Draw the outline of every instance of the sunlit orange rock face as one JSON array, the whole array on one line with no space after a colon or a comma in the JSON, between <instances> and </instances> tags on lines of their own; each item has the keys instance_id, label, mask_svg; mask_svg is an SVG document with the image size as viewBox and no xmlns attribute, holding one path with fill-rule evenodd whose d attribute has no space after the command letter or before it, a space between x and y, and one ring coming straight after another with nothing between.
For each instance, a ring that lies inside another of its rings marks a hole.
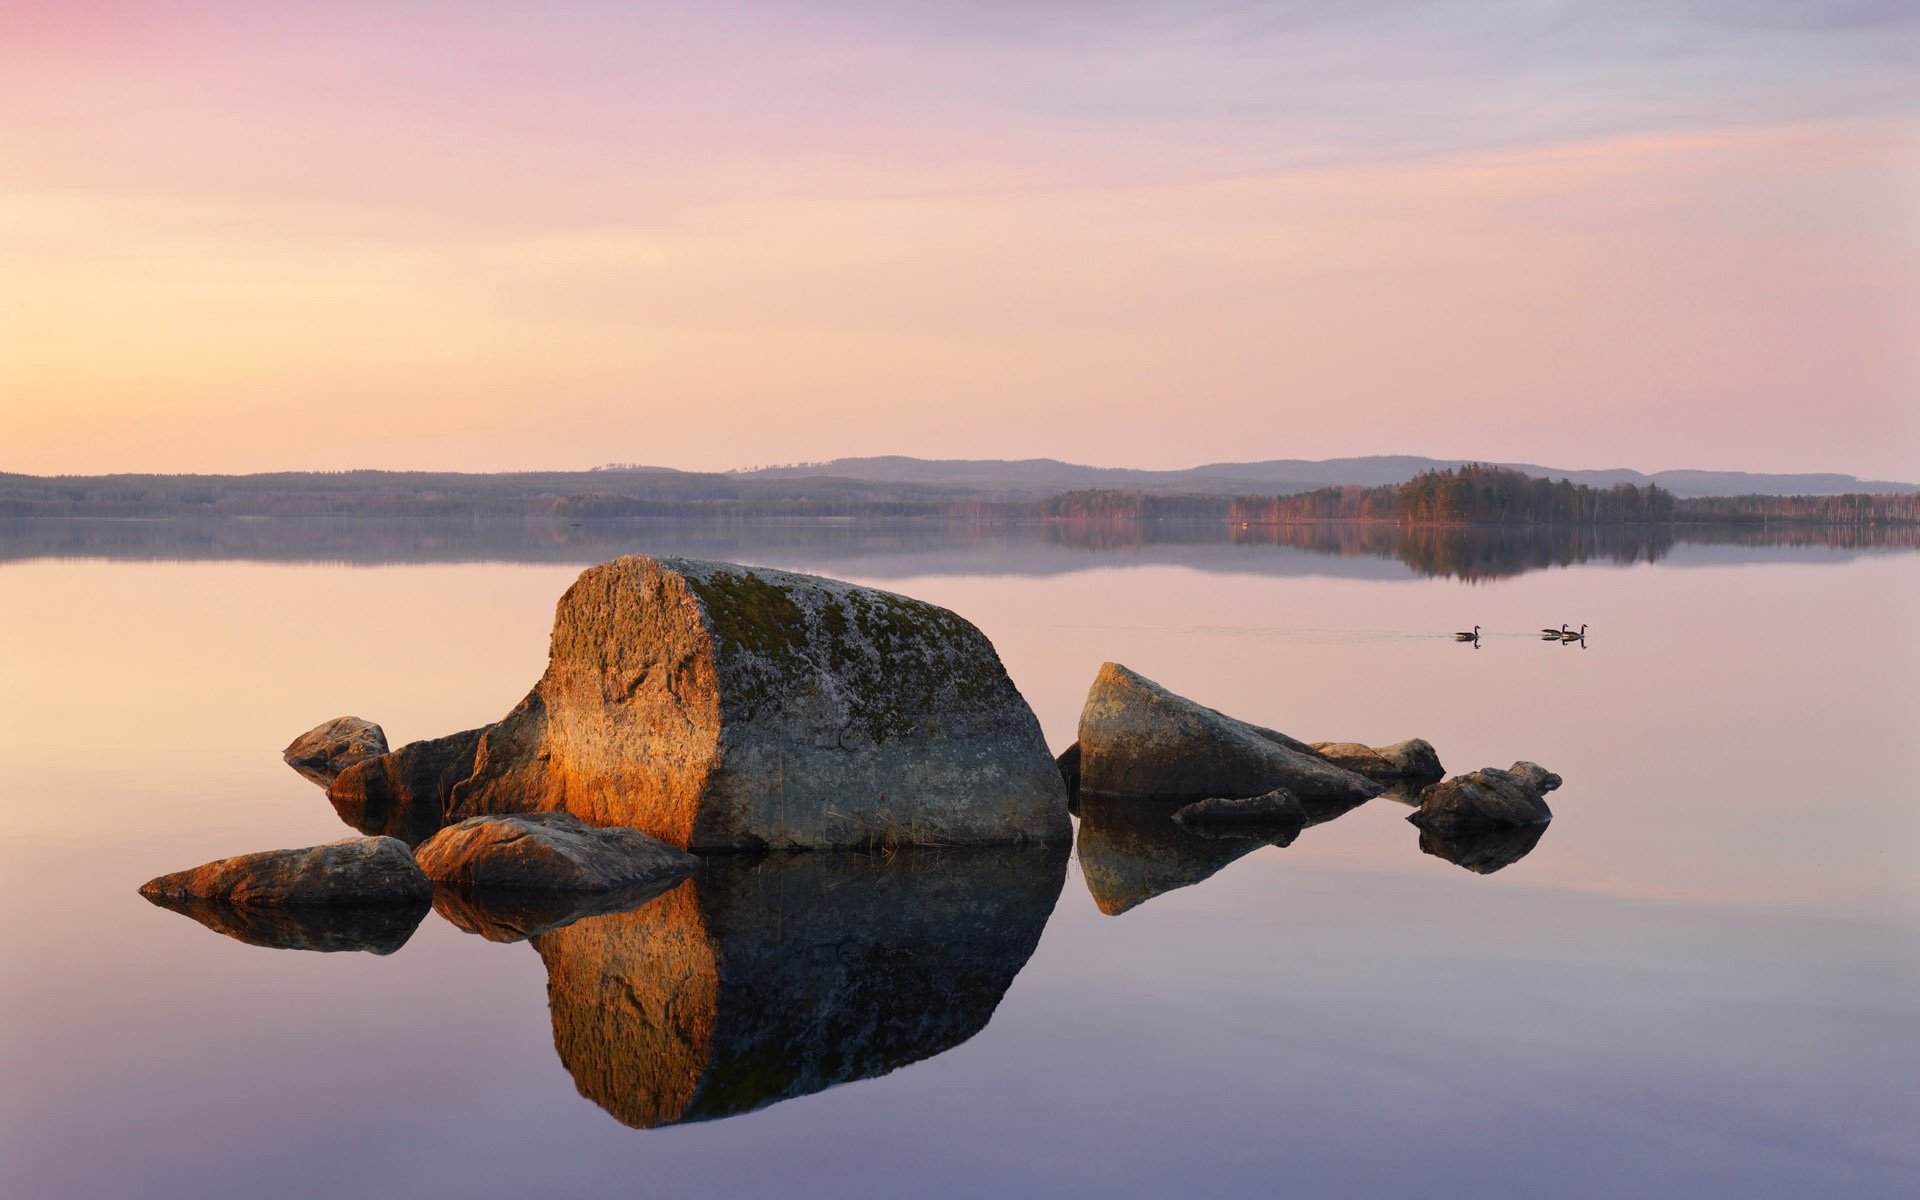
<instances>
[{"instance_id":1,"label":"sunlit orange rock face","mask_svg":"<svg viewBox=\"0 0 1920 1200\"><path fill-rule=\"evenodd\" d=\"M1063 886L1067 853L1063 847L1028 847L899 854L887 859L845 854L774 855L754 860L714 858L693 878L634 911L586 919L531 939L547 968L555 1048L583 1094L625 1124L643 1128L731 1116L849 1081L874 1077L957 1046L984 1028L1012 980L1030 956Z\"/></svg>"},{"instance_id":2,"label":"sunlit orange rock face","mask_svg":"<svg viewBox=\"0 0 1920 1200\"><path fill-rule=\"evenodd\" d=\"M948 610L900 596L817 577L678 559L627 557L585 571L558 604L547 672L522 703L482 736L471 777L451 789L448 820L479 814L562 809L598 825L630 825L678 847L694 849L829 848L899 843L990 844L1068 841L1065 788L1031 711L980 631Z\"/></svg>"}]
</instances>

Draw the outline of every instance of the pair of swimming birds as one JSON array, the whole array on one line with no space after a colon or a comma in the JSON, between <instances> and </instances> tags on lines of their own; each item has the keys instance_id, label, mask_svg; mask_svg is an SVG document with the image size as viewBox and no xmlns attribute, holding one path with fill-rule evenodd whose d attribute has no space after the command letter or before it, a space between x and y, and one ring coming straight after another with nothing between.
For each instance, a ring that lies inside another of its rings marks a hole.
<instances>
[{"instance_id":1,"label":"pair of swimming birds","mask_svg":"<svg viewBox=\"0 0 1920 1200\"><path fill-rule=\"evenodd\" d=\"M1576 641L1584 639L1588 627L1584 622L1577 632L1570 630L1567 624L1563 623L1557 630L1552 628L1542 628L1543 640L1548 638L1566 641ZM1454 636L1460 641L1478 641L1481 634L1481 627L1477 625L1469 632L1456 632Z\"/></svg>"}]
</instances>

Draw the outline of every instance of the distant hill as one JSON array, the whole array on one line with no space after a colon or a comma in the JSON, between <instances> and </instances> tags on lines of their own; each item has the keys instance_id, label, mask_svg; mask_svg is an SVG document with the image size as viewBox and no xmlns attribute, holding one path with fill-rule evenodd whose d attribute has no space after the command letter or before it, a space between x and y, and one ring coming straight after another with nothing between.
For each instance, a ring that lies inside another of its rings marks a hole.
<instances>
[{"instance_id":1,"label":"distant hill","mask_svg":"<svg viewBox=\"0 0 1920 1200\"><path fill-rule=\"evenodd\" d=\"M1869 480L1838 473L1770 474L1726 471L1674 470L1646 473L1626 468L1574 470L1532 464L1404 456L1378 456L1313 460L1285 459L1203 465L1174 471L1092 467L1050 459L998 460L931 460L900 456L881 456L729 472L737 480L825 478L995 493L1014 498L1030 498L1069 490L1126 488L1161 494L1282 494L1333 486L1376 486L1403 483L1427 471L1465 466L1472 462L1509 468L1531 475L1596 487L1656 484L1682 498L1748 495L1834 495L1865 492L1883 494L1920 492L1920 484Z\"/></svg>"}]
</instances>

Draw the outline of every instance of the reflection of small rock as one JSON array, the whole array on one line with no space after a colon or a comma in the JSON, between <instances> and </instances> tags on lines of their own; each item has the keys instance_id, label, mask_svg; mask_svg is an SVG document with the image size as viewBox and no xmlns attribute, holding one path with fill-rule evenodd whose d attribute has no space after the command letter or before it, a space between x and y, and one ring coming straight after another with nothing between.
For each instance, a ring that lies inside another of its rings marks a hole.
<instances>
[{"instance_id":1,"label":"reflection of small rock","mask_svg":"<svg viewBox=\"0 0 1920 1200\"><path fill-rule=\"evenodd\" d=\"M294 739L283 751L284 760L304 777L323 787L329 786L340 773L367 759L387 753L388 747L385 735L380 726L357 717L345 716L324 723Z\"/></svg>"},{"instance_id":2,"label":"reflection of small rock","mask_svg":"<svg viewBox=\"0 0 1920 1200\"><path fill-rule=\"evenodd\" d=\"M1434 747L1424 739L1415 738L1380 747L1369 747L1359 743L1339 742L1312 743L1312 748L1338 766L1384 784L1411 781L1417 786L1443 779L1444 771Z\"/></svg>"},{"instance_id":3,"label":"reflection of small rock","mask_svg":"<svg viewBox=\"0 0 1920 1200\"><path fill-rule=\"evenodd\" d=\"M364 761L341 773L328 788L328 797L343 821L363 833L390 835L417 846L444 825L453 786L472 775L482 728L414 742Z\"/></svg>"},{"instance_id":4,"label":"reflection of small rock","mask_svg":"<svg viewBox=\"0 0 1920 1200\"><path fill-rule=\"evenodd\" d=\"M1302 800L1331 799L1358 802L1381 792L1381 785L1329 762L1309 746L1282 733L1240 721L1175 694L1117 663L1102 665L1080 715L1079 736L1082 790L1106 796L1181 799L1257 796L1283 786Z\"/></svg>"},{"instance_id":5,"label":"reflection of small rock","mask_svg":"<svg viewBox=\"0 0 1920 1200\"><path fill-rule=\"evenodd\" d=\"M427 901L418 899L396 904L328 908L246 905L224 901L148 895L154 904L190 917L210 929L250 945L317 952L361 951L380 955L391 954L407 942L429 909Z\"/></svg>"},{"instance_id":6,"label":"reflection of small rock","mask_svg":"<svg viewBox=\"0 0 1920 1200\"><path fill-rule=\"evenodd\" d=\"M1452 777L1423 790L1419 808L1407 818L1421 827L1447 833L1510 828L1542 824L1552 819L1552 813L1543 798L1543 792L1559 786L1561 778L1531 762L1516 762L1510 770L1487 768Z\"/></svg>"},{"instance_id":7,"label":"reflection of small rock","mask_svg":"<svg viewBox=\"0 0 1920 1200\"><path fill-rule=\"evenodd\" d=\"M1445 833L1430 829L1421 830L1419 840L1420 851L1447 860L1476 873L1490 874L1512 864L1530 853L1548 828L1547 822L1505 829Z\"/></svg>"},{"instance_id":8,"label":"reflection of small rock","mask_svg":"<svg viewBox=\"0 0 1920 1200\"><path fill-rule=\"evenodd\" d=\"M348 838L313 847L259 852L210 862L192 869L158 877L141 886L140 893L156 901L198 899L259 906L314 907L346 907L426 901L433 890L403 841L388 837Z\"/></svg>"},{"instance_id":9,"label":"reflection of small rock","mask_svg":"<svg viewBox=\"0 0 1920 1200\"><path fill-rule=\"evenodd\" d=\"M1298 799L1284 789L1277 789L1259 796L1246 798L1212 798L1182 807L1173 813L1172 820L1189 829L1211 826L1284 826L1303 827L1308 821L1308 815Z\"/></svg>"},{"instance_id":10,"label":"reflection of small rock","mask_svg":"<svg viewBox=\"0 0 1920 1200\"><path fill-rule=\"evenodd\" d=\"M495 942L518 942L566 927L586 918L622 913L638 908L679 884L682 876L675 875L611 890L581 893L577 892L500 889L481 891L456 885L435 886L433 908L454 927Z\"/></svg>"},{"instance_id":11,"label":"reflection of small rock","mask_svg":"<svg viewBox=\"0 0 1920 1200\"><path fill-rule=\"evenodd\" d=\"M418 864L431 880L482 890L535 890L569 892L599 892L642 884L675 882L699 867L699 859L629 827L593 827L567 812L544 812L470 818L440 831L417 849Z\"/></svg>"}]
</instances>

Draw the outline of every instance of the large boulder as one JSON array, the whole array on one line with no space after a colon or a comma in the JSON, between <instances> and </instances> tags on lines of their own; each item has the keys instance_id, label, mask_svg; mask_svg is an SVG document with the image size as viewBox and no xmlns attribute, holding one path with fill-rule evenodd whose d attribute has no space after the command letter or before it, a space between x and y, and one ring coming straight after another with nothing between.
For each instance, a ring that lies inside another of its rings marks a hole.
<instances>
[{"instance_id":1,"label":"large boulder","mask_svg":"<svg viewBox=\"0 0 1920 1200\"><path fill-rule=\"evenodd\" d=\"M415 860L432 881L480 890L535 890L583 893L610 891L648 884L670 885L699 868L699 859L629 827L591 827L567 812L546 812L512 815L472 817L443 829L418 848Z\"/></svg>"},{"instance_id":2,"label":"large boulder","mask_svg":"<svg viewBox=\"0 0 1920 1200\"><path fill-rule=\"evenodd\" d=\"M347 838L313 847L259 852L210 862L192 869L157 877L139 888L142 895L161 901L204 900L251 906L334 907L414 903L430 900L433 886L415 862L406 844L392 837Z\"/></svg>"},{"instance_id":3,"label":"large boulder","mask_svg":"<svg viewBox=\"0 0 1920 1200\"><path fill-rule=\"evenodd\" d=\"M1252 797L1283 787L1302 800L1357 802L1381 793L1383 786L1326 760L1306 744L1278 732L1232 718L1173 693L1117 663L1105 663L1095 679L1079 720L1080 785L1083 792L1109 796L1189 800Z\"/></svg>"},{"instance_id":4,"label":"large boulder","mask_svg":"<svg viewBox=\"0 0 1920 1200\"><path fill-rule=\"evenodd\" d=\"M407 744L392 752L372 757L343 771L328 788L328 798L343 821L364 834L395 836L411 845L418 845L457 817L449 808L454 786L471 775L483 730L476 729Z\"/></svg>"},{"instance_id":5,"label":"large boulder","mask_svg":"<svg viewBox=\"0 0 1920 1200\"><path fill-rule=\"evenodd\" d=\"M548 810L570 812L593 824L633 826L676 847L704 850L1066 841L1071 835L1064 784L1031 710L1012 684L991 644L974 626L944 608L884 592L812 576L671 558L626 557L585 570L558 603L547 672L521 704L482 736L472 776L452 789L449 816Z\"/></svg>"},{"instance_id":6,"label":"large boulder","mask_svg":"<svg viewBox=\"0 0 1920 1200\"><path fill-rule=\"evenodd\" d=\"M379 725L357 717L345 716L321 724L294 739L283 751L283 759L304 777L324 788L329 786L342 772L370 758L385 754L389 749L384 732Z\"/></svg>"},{"instance_id":7,"label":"large boulder","mask_svg":"<svg viewBox=\"0 0 1920 1200\"><path fill-rule=\"evenodd\" d=\"M1516 828L1543 824L1553 818L1542 794L1560 785L1560 777L1530 762L1517 762L1508 770L1486 768L1453 777L1425 788L1420 795L1420 807L1407 818L1421 828L1441 833L1459 833Z\"/></svg>"},{"instance_id":8,"label":"large boulder","mask_svg":"<svg viewBox=\"0 0 1920 1200\"><path fill-rule=\"evenodd\" d=\"M1321 742L1312 744L1311 749L1336 765L1386 785L1409 782L1423 785L1443 779L1444 771L1434 747L1424 739L1414 738L1381 747L1369 747L1359 743L1343 742Z\"/></svg>"}]
</instances>

